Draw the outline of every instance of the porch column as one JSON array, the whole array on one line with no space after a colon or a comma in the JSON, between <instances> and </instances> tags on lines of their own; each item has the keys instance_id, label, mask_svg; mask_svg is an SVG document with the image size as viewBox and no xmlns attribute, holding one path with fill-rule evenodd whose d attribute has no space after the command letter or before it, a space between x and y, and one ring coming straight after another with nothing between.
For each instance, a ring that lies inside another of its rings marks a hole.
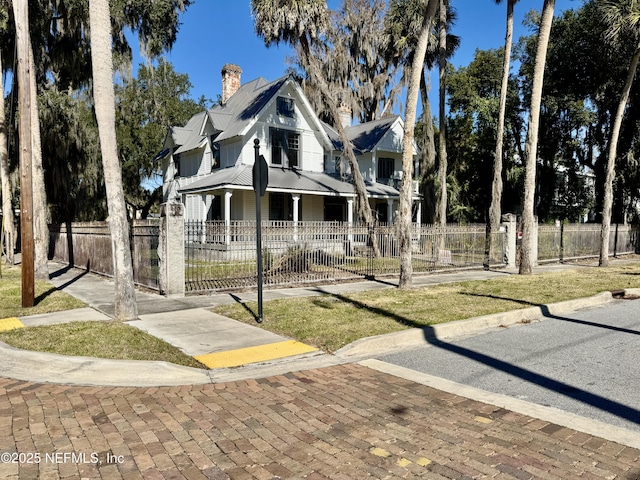
<instances>
[{"instance_id":1,"label":"porch column","mask_svg":"<svg viewBox=\"0 0 640 480\"><path fill-rule=\"evenodd\" d=\"M293 212L294 234L294 242L298 242L298 232L299 210L299 205L300 195L292 195L293 205Z\"/></svg>"},{"instance_id":2,"label":"porch column","mask_svg":"<svg viewBox=\"0 0 640 480\"><path fill-rule=\"evenodd\" d=\"M353 240L352 225L353 227L353 210L354 200L353 198L349 198L348 200L347 198L347 219L349 230L348 237L348 241L351 243Z\"/></svg>"},{"instance_id":3,"label":"porch column","mask_svg":"<svg viewBox=\"0 0 640 480\"><path fill-rule=\"evenodd\" d=\"M231 211L231 199L233 192L229 190L224 190L224 208L225 230L225 244L230 246L231 237L230 233Z\"/></svg>"},{"instance_id":4,"label":"porch column","mask_svg":"<svg viewBox=\"0 0 640 480\"><path fill-rule=\"evenodd\" d=\"M206 231L207 209L207 204L206 199L207 195L202 193L201 197L203 209L202 210L202 216L201 221L202 225L201 232L201 237L200 241L204 244L206 241Z\"/></svg>"},{"instance_id":5,"label":"porch column","mask_svg":"<svg viewBox=\"0 0 640 480\"><path fill-rule=\"evenodd\" d=\"M394 223L393 218L393 199L387 199L387 212L388 224L390 225Z\"/></svg>"},{"instance_id":6,"label":"porch column","mask_svg":"<svg viewBox=\"0 0 640 480\"><path fill-rule=\"evenodd\" d=\"M421 224L422 218L421 220L422 214L422 201L418 199L417 206L416 222L418 229L421 225Z\"/></svg>"}]
</instances>

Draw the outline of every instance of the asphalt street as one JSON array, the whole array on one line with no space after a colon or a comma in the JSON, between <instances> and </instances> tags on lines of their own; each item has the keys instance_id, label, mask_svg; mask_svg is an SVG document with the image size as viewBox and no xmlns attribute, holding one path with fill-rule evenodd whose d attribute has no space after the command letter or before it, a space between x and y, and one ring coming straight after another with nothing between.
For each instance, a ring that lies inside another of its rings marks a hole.
<instances>
[{"instance_id":1,"label":"asphalt street","mask_svg":"<svg viewBox=\"0 0 640 480\"><path fill-rule=\"evenodd\" d=\"M640 432L640 300L617 300L606 305L565 315L549 315L539 321L503 328L474 336L446 341L431 341L430 345L389 355L379 356L380 360L488 391L506 395L541 405L554 407L580 415Z\"/></svg>"}]
</instances>

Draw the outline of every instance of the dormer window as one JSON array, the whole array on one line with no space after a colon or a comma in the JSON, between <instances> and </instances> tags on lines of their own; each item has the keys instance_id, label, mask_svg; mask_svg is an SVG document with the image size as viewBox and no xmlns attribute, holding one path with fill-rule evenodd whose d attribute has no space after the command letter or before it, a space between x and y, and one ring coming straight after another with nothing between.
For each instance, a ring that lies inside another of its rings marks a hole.
<instances>
[{"instance_id":1,"label":"dormer window","mask_svg":"<svg viewBox=\"0 0 640 480\"><path fill-rule=\"evenodd\" d=\"M271 164L287 168L299 168L299 134L295 132L272 128L270 129L271 141Z\"/></svg>"},{"instance_id":2,"label":"dormer window","mask_svg":"<svg viewBox=\"0 0 640 480\"><path fill-rule=\"evenodd\" d=\"M295 111L295 104L293 98L281 97L277 97L277 114L280 116L290 117L294 117Z\"/></svg>"}]
</instances>

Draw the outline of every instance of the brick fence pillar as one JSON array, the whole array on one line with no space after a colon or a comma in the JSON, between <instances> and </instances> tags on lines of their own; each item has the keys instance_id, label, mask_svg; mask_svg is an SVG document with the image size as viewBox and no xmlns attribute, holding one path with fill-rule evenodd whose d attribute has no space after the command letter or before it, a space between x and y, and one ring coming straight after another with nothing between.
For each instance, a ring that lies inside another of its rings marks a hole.
<instances>
[{"instance_id":1,"label":"brick fence pillar","mask_svg":"<svg viewBox=\"0 0 640 480\"><path fill-rule=\"evenodd\" d=\"M185 279L184 232L183 203L165 203L161 205L161 216L160 235L158 251L159 261L159 276L160 292L167 296L184 296L185 292Z\"/></svg>"}]
</instances>

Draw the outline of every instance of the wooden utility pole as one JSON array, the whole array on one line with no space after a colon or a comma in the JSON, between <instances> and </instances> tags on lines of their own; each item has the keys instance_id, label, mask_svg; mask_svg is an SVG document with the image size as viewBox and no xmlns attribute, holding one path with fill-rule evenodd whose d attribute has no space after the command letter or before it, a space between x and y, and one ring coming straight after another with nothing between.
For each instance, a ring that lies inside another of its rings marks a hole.
<instances>
[{"instance_id":1,"label":"wooden utility pole","mask_svg":"<svg viewBox=\"0 0 640 480\"><path fill-rule=\"evenodd\" d=\"M35 287L34 280L34 251L32 174L31 117L32 92L30 88L30 71L31 65L29 60L30 42L28 15L28 0L12 0L16 29L16 37L18 60L19 108L20 116L19 137L20 147L20 169L21 183L20 194L21 216L21 257L22 279L22 308L34 306Z\"/></svg>"}]
</instances>

